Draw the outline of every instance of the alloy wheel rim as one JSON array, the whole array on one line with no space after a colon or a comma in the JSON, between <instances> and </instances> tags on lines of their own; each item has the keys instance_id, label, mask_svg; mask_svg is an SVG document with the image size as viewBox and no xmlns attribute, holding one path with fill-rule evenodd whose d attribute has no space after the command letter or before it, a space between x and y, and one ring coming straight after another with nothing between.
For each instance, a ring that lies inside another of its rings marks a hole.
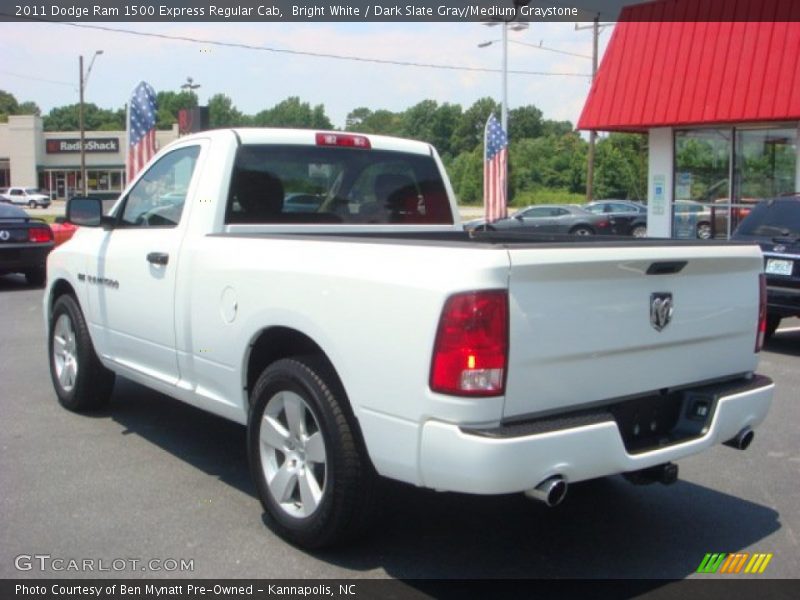
<instances>
[{"instance_id":1,"label":"alloy wheel rim","mask_svg":"<svg viewBox=\"0 0 800 600\"><path fill-rule=\"evenodd\" d=\"M295 518L310 517L319 507L326 491L327 475L327 454L324 440L317 418L305 400L297 393L284 390L273 395L267 403L261 420L259 436L262 467L270 494L280 508L288 515Z\"/></svg>"},{"instance_id":2,"label":"alloy wheel rim","mask_svg":"<svg viewBox=\"0 0 800 600\"><path fill-rule=\"evenodd\" d=\"M78 371L77 347L75 331L70 318L67 314L61 314L57 320L54 328L53 339L53 359L58 382L64 392L69 392L75 387Z\"/></svg>"}]
</instances>

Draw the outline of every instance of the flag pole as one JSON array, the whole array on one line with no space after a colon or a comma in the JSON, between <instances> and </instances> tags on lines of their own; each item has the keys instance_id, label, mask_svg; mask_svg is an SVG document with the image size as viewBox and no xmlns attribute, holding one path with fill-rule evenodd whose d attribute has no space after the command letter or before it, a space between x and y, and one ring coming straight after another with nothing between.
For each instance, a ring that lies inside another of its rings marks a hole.
<instances>
[{"instance_id":1,"label":"flag pole","mask_svg":"<svg viewBox=\"0 0 800 600\"><path fill-rule=\"evenodd\" d=\"M483 139L484 143L483 152L483 194L484 218L487 223L489 222L490 212L488 201L489 195L487 171L488 157L488 133L489 125L495 113L491 112L488 117L484 127L484 134Z\"/></svg>"}]
</instances>

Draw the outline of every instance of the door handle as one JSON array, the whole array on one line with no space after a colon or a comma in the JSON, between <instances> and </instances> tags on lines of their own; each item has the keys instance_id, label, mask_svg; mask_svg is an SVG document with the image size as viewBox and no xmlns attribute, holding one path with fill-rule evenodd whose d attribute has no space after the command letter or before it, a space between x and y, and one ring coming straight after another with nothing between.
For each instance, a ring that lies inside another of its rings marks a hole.
<instances>
[{"instance_id":1,"label":"door handle","mask_svg":"<svg viewBox=\"0 0 800 600\"><path fill-rule=\"evenodd\" d=\"M157 265L165 266L168 264L169 256L167 253L157 252L151 252L147 254L147 261L152 264Z\"/></svg>"}]
</instances>

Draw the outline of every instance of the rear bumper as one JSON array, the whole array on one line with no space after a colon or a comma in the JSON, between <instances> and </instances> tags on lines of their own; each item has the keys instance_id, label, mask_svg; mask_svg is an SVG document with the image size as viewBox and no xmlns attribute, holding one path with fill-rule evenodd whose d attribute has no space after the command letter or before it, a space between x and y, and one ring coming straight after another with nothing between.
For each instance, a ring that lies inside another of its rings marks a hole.
<instances>
[{"instance_id":1,"label":"rear bumper","mask_svg":"<svg viewBox=\"0 0 800 600\"><path fill-rule=\"evenodd\" d=\"M716 408L702 432L688 440L646 451L628 452L616 421L606 420L528 435L488 436L482 433L463 429L456 425L430 420L423 425L420 455L420 473L424 485L435 489L476 494L498 494L518 492L533 488L548 477L561 474L569 483L643 469L698 453L714 445L731 439L745 427L755 428L766 416L773 396L774 384L767 378L758 376L755 381L738 389L730 389L715 398Z\"/></svg>"},{"instance_id":2,"label":"rear bumper","mask_svg":"<svg viewBox=\"0 0 800 600\"><path fill-rule=\"evenodd\" d=\"M782 287L770 285L768 281L768 311L772 314L778 315L782 317L800 316L800 289L796 288Z\"/></svg>"},{"instance_id":3,"label":"rear bumper","mask_svg":"<svg viewBox=\"0 0 800 600\"><path fill-rule=\"evenodd\" d=\"M34 246L26 246L11 244L0 248L0 273L6 273L23 272L34 269L41 269L45 268L48 254L53 249L53 242Z\"/></svg>"}]
</instances>

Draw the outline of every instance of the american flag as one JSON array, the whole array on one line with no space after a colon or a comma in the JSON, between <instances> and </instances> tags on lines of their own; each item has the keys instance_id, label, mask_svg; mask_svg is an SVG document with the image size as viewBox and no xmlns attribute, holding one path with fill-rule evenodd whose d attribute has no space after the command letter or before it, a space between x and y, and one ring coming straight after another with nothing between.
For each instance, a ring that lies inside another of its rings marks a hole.
<instances>
[{"instance_id":1,"label":"american flag","mask_svg":"<svg viewBox=\"0 0 800 600\"><path fill-rule=\"evenodd\" d=\"M156 114L157 108L156 93L150 85L142 81L137 85L132 94L129 107L128 128L127 181L130 182L156 152Z\"/></svg>"},{"instance_id":2,"label":"american flag","mask_svg":"<svg viewBox=\"0 0 800 600\"><path fill-rule=\"evenodd\" d=\"M494 115L492 113L486 123L485 132L484 191L484 200L485 218L488 223L507 216L507 165L508 141L506 133Z\"/></svg>"}]
</instances>

